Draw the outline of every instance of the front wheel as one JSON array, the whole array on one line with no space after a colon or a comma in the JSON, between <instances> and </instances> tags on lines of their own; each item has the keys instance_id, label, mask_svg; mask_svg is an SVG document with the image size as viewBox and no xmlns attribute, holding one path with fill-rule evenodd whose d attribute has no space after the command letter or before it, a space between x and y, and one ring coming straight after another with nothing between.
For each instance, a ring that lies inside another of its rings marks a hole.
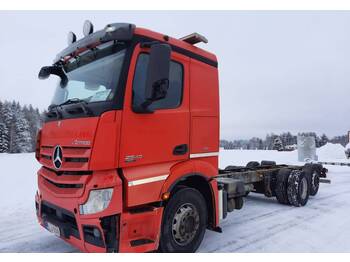
<instances>
[{"instance_id":1,"label":"front wheel","mask_svg":"<svg viewBox=\"0 0 350 262\"><path fill-rule=\"evenodd\" d=\"M159 246L159 250L163 252L194 252L197 250L203 239L207 225L207 208L205 200L201 193L195 189L191 188L183 188L176 192L170 199L164 211L163 216L161 235Z\"/></svg>"}]
</instances>

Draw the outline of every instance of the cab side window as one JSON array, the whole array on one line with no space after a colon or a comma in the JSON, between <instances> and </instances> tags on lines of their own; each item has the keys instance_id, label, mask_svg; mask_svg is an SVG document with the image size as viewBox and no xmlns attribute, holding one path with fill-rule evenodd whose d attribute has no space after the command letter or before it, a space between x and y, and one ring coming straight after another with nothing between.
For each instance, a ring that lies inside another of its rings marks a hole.
<instances>
[{"instance_id":1,"label":"cab side window","mask_svg":"<svg viewBox=\"0 0 350 262\"><path fill-rule=\"evenodd\" d=\"M180 105L182 100L183 86L183 67L180 63L171 61L170 65L169 80L169 86L168 90L167 95L164 99L153 102L149 107L151 110L162 109L169 109L176 108ZM135 71L133 82L133 106L138 106L145 101L145 90L147 74L147 70L149 61L149 54L141 53L138 58L136 66Z\"/></svg>"}]
</instances>

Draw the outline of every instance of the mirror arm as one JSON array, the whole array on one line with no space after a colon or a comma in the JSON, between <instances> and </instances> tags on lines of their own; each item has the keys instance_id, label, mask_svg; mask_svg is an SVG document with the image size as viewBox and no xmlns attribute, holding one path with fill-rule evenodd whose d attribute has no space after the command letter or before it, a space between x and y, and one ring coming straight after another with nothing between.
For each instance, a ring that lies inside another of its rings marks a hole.
<instances>
[{"instance_id":1,"label":"mirror arm","mask_svg":"<svg viewBox=\"0 0 350 262\"><path fill-rule=\"evenodd\" d=\"M39 79L45 79L49 77L49 75L56 75L61 78L61 82L60 84L63 89L67 84L68 82L68 78L63 69L62 66L60 66L54 65L56 66L51 66L43 67L38 75Z\"/></svg>"},{"instance_id":2,"label":"mirror arm","mask_svg":"<svg viewBox=\"0 0 350 262\"><path fill-rule=\"evenodd\" d=\"M63 88L67 85L68 81L67 75L64 72L62 67L56 66L52 68L51 74L53 74L58 76L62 79L61 80L60 86Z\"/></svg>"}]
</instances>

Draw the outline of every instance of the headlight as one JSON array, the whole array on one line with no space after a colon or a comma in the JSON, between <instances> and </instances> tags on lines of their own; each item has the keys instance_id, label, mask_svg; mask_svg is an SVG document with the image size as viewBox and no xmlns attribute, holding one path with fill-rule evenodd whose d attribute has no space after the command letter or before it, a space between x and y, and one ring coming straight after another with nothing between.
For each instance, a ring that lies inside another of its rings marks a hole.
<instances>
[{"instance_id":1,"label":"headlight","mask_svg":"<svg viewBox=\"0 0 350 262\"><path fill-rule=\"evenodd\" d=\"M113 188L107 188L109 189L92 190L90 191L88 199L86 203L82 205L79 206L80 213L81 215L97 213L102 211L107 208L111 200L113 191Z\"/></svg>"}]
</instances>

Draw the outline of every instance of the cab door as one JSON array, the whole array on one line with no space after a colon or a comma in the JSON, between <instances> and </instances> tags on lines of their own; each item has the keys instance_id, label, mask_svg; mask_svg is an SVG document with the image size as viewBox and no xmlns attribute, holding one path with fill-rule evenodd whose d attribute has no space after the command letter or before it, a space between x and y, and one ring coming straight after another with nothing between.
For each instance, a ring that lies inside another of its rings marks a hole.
<instances>
[{"instance_id":1,"label":"cab door","mask_svg":"<svg viewBox=\"0 0 350 262\"><path fill-rule=\"evenodd\" d=\"M147 72L147 67L149 59L149 48L141 48L139 44L135 48L133 56L131 60L125 95L122 122L119 167L139 167L145 165L155 171L133 173L129 179L132 180L142 179L148 176L154 176L169 172L169 168L178 161L181 161L189 158L190 115L189 110L189 58L178 53L171 51L171 58L169 84L169 89L165 98L154 102L149 107L154 113L135 113L132 106L143 102ZM152 166L157 167L153 169Z\"/></svg>"}]
</instances>

